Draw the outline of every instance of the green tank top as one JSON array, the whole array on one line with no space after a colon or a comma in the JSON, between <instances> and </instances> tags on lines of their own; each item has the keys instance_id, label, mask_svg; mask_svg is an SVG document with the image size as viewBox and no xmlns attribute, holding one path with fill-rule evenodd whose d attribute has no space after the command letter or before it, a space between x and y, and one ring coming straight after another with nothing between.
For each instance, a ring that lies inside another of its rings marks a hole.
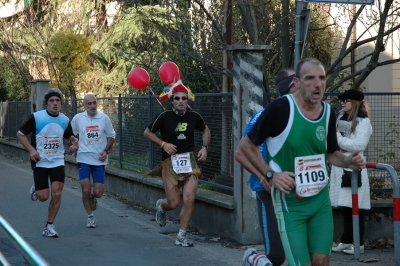
<instances>
[{"instance_id":1,"label":"green tank top","mask_svg":"<svg viewBox=\"0 0 400 266\"><path fill-rule=\"evenodd\" d=\"M267 150L269 162L268 163L273 170L277 172L281 172L285 171L294 172L295 157L323 154L327 160L327 138L330 113L331 108L327 103L323 102L323 113L318 120L311 120L302 115L292 95L285 95L288 99L290 108L290 112L288 124L282 133L275 137L267 139Z\"/></svg>"}]
</instances>

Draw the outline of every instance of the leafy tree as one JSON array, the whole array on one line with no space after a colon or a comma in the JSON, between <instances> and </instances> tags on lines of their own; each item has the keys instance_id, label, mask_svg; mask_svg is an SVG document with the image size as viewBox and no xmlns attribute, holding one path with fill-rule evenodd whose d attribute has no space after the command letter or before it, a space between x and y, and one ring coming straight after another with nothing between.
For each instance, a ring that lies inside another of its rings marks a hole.
<instances>
[{"instance_id":1,"label":"leafy tree","mask_svg":"<svg viewBox=\"0 0 400 266\"><path fill-rule=\"evenodd\" d=\"M55 51L53 35L59 32L72 32L78 36L91 35L98 35L102 31L108 30L104 23L103 7L107 1L98 0L94 1L80 0L71 0L67 1L59 0L36 0L29 2L29 7L23 11L11 17L0 19L0 47L3 52L7 54L7 59L19 70L25 87L30 86L31 79L50 79L52 83L58 85L63 92L68 96L75 96L74 84L72 84L73 73L86 67L76 65L77 55L69 54L75 57L75 62L69 61L71 67L76 68L70 70L65 74L60 72L60 68L64 68L66 62L66 55L62 58L52 58L51 50L55 56L59 56L62 51ZM51 49L48 48L49 43L53 45ZM31 71L26 72L27 68Z\"/></svg>"},{"instance_id":2,"label":"leafy tree","mask_svg":"<svg viewBox=\"0 0 400 266\"><path fill-rule=\"evenodd\" d=\"M75 80L84 73L89 70L89 66L87 63L87 59L91 51L91 40L84 35L76 34L70 31L60 31L52 35L48 44L46 51L52 61L54 68L49 71L54 72L53 76L55 77L59 88L63 88L66 96L76 97L75 84Z\"/></svg>"},{"instance_id":3,"label":"leafy tree","mask_svg":"<svg viewBox=\"0 0 400 266\"><path fill-rule=\"evenodd\" d=\"M400 62L400 58L381 59L381 54L385 52L386 46L391 44L392 40L398 40L398 34L400 26L400 6L396 0L376 0L374 6L357 5L357 8L350 8L349 5L338 5L339 12L334 14L329 11L328 13L337 26L339 32L343 32L343 36L340 36L340 49L337 58L331 62L330 66L327 68L327 72L330 76L327 82L327 91L334 92L347 85L351 89L358 89L371 72L377 68L386 65ZM359 55L358 59L353 61L348 64L344 64L344 59L356 50L367 45L374 47L372 51L367 54ZM364 29L356 35L360 36L353 39L353 28L357 22L363 25ZM366 67L361 69L356 70L356 65L363 61L366 62ZM344 22L345 25L350 25L346 28L341 28L339 22Z\"/></svg>"},{"instance_id":4,"label":"leafy tree","mask_svg":"<svg viewBox=\"0 0 400 266\"><path fill-rule=\"evenodd\" d=\"M270 45L274 49L264 52L266 73L264 87L269 92L268 80L272 80L279 69L293 64L295 13L295 1L282 0L286 9L282 9L281 0L262 1L258 0L248 1L238 0L232 9L227 10L225 1L213 0L215 1L193 0L189 8L179 1L170 6L171 16L176 22L178 30L169 33L173 44L179 48L180 54L190 65L196 65L194 69L202 79L208 83L208 91L221 91L221 75L232 77L231 67L224 67L222 55L229 43L236 44L254 45L265 44ZM326 58L330 58L332 51L332 30L325 27L326 23L321 17L322 12L319 8L315 8L311 20L310 31L317 42L309 44L310 55ZM226 14L232 14L232 24L226 24ZM232 33L228 40L224 33L228 28ZM228 52L227 54L231 63L233 61ZM286 15L282 19L282 12Z\"/></svg>"},{"instance_id":5,"label":"leafy tree","mask_svg":"<svg viewBox=\"0 0 400 266\"><path fill-rule=\"evenodd\" d=\"M151 83L157 85L158 80L158 69L162 62L170 60L168 55L176 53L176 48L170 45L167 34L169 29L174 29L174 24L166 17L167 9L159 6L139 6L135 7L128 7L124 9L118 22L112 25L109 32L103 34L101 39L93 44L93 61L94 71L91 73L87 73L86 77L92 81L91 84L96 84L98 88L92 88L103 95L120 94L118 93L133 95L147 92L134 90L127 84L127 74L132 68L141 67L147 70L151 77Z\"/></svg>"},{"instance_id":6,"label":"leafy tree","mask_svg":"<svg viewBox=\"0 0 400 266\"><path fill-rule=\"evenodd\" d=\"M25 86L23 79L18 69L16 69L14 65L10 63L9 59L4 57L0 57L0 69L3 69L0 73L0 101L21 101L29 99L30 91L30 86ZM25 73L28 73L27 69Z\"/></svg>"}]
</instances>

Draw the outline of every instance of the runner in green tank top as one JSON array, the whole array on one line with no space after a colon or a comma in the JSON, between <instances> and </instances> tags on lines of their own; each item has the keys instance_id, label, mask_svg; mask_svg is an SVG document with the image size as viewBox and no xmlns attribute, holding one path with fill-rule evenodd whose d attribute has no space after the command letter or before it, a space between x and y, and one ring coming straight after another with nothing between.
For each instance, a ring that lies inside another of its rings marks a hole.
<instances>
[{"instance_id":1,"label":"runner in green tank top","mask_svg":"<svg viewBox=\"0 0 400 266\"><path fill-rule=\"evenodd\" d=\"M325 91L326 74L321 62L315 59L302 59L297 66L294 83L300 90L292 96L283 97L270 103L247 136L243 137L236 152L236 159L243 165L251 164L256 170L265 174L265 178L273 187L272 192L275 209L282 241L289 265L329 265L331 249L333 238L333 227L332 214L327 185L328 179L326 168L327 163L342 167L346 167L354 169L365 168L365 163L358 151L346 157L339 151L336 136L335 115L330 106L321 100ZM268 158L268 164L264 161L257 147L267 138Z\"/></svg>"}]
</instances>

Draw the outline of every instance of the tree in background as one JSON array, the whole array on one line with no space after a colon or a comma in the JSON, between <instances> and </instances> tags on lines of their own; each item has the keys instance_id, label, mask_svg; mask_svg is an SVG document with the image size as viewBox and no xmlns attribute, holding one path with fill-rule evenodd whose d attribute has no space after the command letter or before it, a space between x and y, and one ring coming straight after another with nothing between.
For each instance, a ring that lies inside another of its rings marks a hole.
<instances>
[{"instance_id":1,"label":"tree in background","mask_svg":"<svg viewBox=\"0 0 400 266\"><path fill-rule=\"evenodd\" d=\"M45 51L52 63L53 68L49 68L53 78L53 82L57 84L57 87L63 89L65 96L68 97L76 98L76 90L75 88L76 80L89 70L87 59L90 54L92 41L87 36L68 31L59 31L52 35Z\"/></svg>"},{"instance_id":2,"label":"tree in background","mask_svg":"<svg viewBox=\"0 0 400 266\"><path fill-rule=\"evenodd\" d=\"M142 92L130 89L125 78L133 67L144 67L151 75L151 85L159 93L163 86L158 78L158 68L164 61L173 61L180 67L184 82L198 92L222 92L222 75L232 78L231 65L225 65L223 56L228 44L241 44L250 45L267 44L274 48L265 52L265 69L264 88L268 92L274 76L280 68L293 65L293 56L295 31L295 0L239 0L229 5L230 1L212 0L175 1L170 5L163 2L143 1L139 2L133 1L85 0L53 1L39 0L31 3L28 9L12 17L0 19L0 43L2 51L19 72L25 86L30 86L31 77L25 71L29 69L34 79L49 78L55 83L64 86L62 81L70 75L62 76L58 65L64 59L49 53L48 47L55 33L71 31L75 34L89 37L93 41L88 59L89 70L81 73L65 90L68 96L78 92L92 92L100 96L140 94ZM376 67L397 62L397 59L378 62L379 56L398 29L398 8L393 0L384 1L376 0L378 10L357 6L357 10L349 9L350 5L344 5L340 14L333 14L322 4L307 4L313 10L304 56L317 57L327 65L330 76L328 82L329 90L334 91L348 83L356 88ZM369 60L366 69L350 72L351 65L343 65L343 59L357 48L369 42L374 45L375 50L363 58ZM351 40L351 30L356 20L362 20L367 30L376 29L377 34L366 39ZM348 18L351 23L348 29L340 28L337 21L342 18ZM339 56L331 63L332 53L335 46L342 46ZM107 14L111 8L113 4L116 9L113 22ZM232 62L231 53L227 53L228 59ZM333 17L332 22L328 22L329 16Z\"/></svg>"},{"instance_id":3,"label":"tree in background","mask_svg":"<svg viewBox=\"0 0 400 266\"><path fill-rule=\"evenodd\" d=\"M159 6L144 5L144 6L125 7L122 12L118 22L109 27L111 31L103 33L100 40L94 43L92 48L93 58L93 71L86 74L85 81L92 91L104 96L121 94L128 95L132 95L146 93L146 91L138 91L130 88L127 82L127 75L132 68L141 67L147 70L151 77L151 86L161 85L158 76L158 67L165 61L171 61L170 54L177 54L177 48L170 44L168 36L168 32L174 29L174 24L166 17L167 9Z\"/></svg>"},{"instance_id":4,"label":"tree in background","mask_svg":"<svg viewBox=\"0 0 400 266\"><path fill-rule=\"evenodd\" d=\"M294 1L284 0L276 0L262 1L258 0L248 1L239 0L228 10L226 1L213 0L215 1L193 0L188 7L188 1L178 1L169 7L171 11L170 17L175 20L179 30L169 32L173 44L179 48L180 56L191 65L196 65L196 77L200 77L202 82L206 81L205 87L210 91L222 91L221 84L221 76L225 75L232 78L231 67L224 67L222 56L228 44L258 45L263 44L271 45L273 49L264 52L265 64L264 89L269 92L269 81L273 80L276 73L283 67L293 65L294 33L295 22ZM330 58L332 51L334 33L326 26L326 22L321 17L321 9L315 9L311 19L310 32L315 40L319 41L318 45L310 44L310 54L317 57ZM226 14L232 15L232 23L228 24ZM224 29L232 31L228 38L224 33ZM232 57L227 52L230 62L232 62ZM285 5L286 9L282 10L282 1ZM284 11L285 17L281 18Z\"/></svg>"},{"instance_id":5,"label":"tree in background","mask_svg":"<svg viewBox=\"0 0 400 266\"><path fill-rule=\"evenodd\" d=\"M356 5L338 5L338 10L335 14L329 9L327 13L337 28L337 32L343 33L338 35L339 51L337 57L331 63L327 69L327 73L330 75L327 81L327 91L334 92L344 87L352 89L356 89L360 88L362 83L372 71L379 67L400 62L400 58L394 58L392 54L388 60L384 55L385 51L387 45L393 46L399 43L400 13L400 6L396 0L376 0L374 6ZM344 59L355 53L356 49L367 46L374 47L364 54L358 53L358 60L352 60L348 64ZM357 28L359 38L355 36L353 29L357 22L363 25L363 29ZM357 69L357 64L365 62L366 67L361 69ZM342 27L346 24L347 28Z\"/></svg>"},{"instance_id":6,"label":"tree in background","mask_svg":"<svg viewBox=\"0 0 400 266\"><path fill-rule=\"evenodd\" d=\"M87 68L88 64L82 64L83 57L73 49L74 44L73 42L88 35L95 35L102 31L107 30L104 24L104 20L102 14L106 1L96 0L97 1L75 0L54 0L50 1L44 0L39 0L35 1L30 1L29 7L11 17L1 18L0 23L0 42L2 53L7 55L6 59L17 69L22 78L25 87L30 87L30 83L32 79L50 79L52 84L56 85L69 97L75 97L77 91L73 79L77 77L78 72ZM87 46L80 42L78 52L81 48L86 55ZM61 41L61 35L68 33L71 38ZM69 54L63 53L62 49L68 47ZM73 69L66 69L67 65ZM53 38L57 33L59 35ZM25 71L29 69L28 73Z\"/></svg>"},{"instance_id":7,"label":"tree in background","mask_svg":"<svg viewBox=\"0 0 400 266\"><path fill-rule=\"evenodd\" d=\"M19 73L18 69L15 69L15 65L11 64L9 60L4 57L0 57L0 101L21 101L28 100L30 95L30 86L26 86L24 83L23 78ZM29 76L29 73L26 69L26 72Z\"/></svg>"}]
</instances>

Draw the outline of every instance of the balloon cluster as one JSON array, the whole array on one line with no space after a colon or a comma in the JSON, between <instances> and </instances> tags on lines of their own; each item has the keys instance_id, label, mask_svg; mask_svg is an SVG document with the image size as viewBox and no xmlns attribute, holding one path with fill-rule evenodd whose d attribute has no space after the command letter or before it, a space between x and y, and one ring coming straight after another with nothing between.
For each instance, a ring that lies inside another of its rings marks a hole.
<instances>
[{"instance_id":1,"label":"balloon cluster","mask_svg":"<svg viewBox=\"0 0 400 266\"><path fill-rule=\"evenodd\" d=\"M181 79L181 73L177 65L173 62L167 61L160 66L159 71L159 77L163 83L170 86L177 81ZM127 79L130 85L134 88L140 90L144 89L148 87L150 83L150 77L148 73L145 69L141 68L133 68L129 73Z\"/></svg>"},{"instance_id":2,"label":"balloon cluster","mask_svg":"<svg viewBox=\"0 0 400 266\"><path fill-rule=\"evenodd\" d=\"M159 69L159 76L162 82L166 85L163 90L163 92L157 100L161 106L162 105L159 100L164 101L170 98L172 94L180 91L188 94L190 100L194 101L195 98L189 87L184 86L181 80L182 74L177 66L174 62L168 61L162 64ZM150 83L150 77L148 73L145 69L141 68L133 68L129 73L127 79L130 85L134 88L140 90L144 89L148 87ZM154 96L155 96L153 91L150 87L149 89Z\"/></svg>"}]
</instances>

